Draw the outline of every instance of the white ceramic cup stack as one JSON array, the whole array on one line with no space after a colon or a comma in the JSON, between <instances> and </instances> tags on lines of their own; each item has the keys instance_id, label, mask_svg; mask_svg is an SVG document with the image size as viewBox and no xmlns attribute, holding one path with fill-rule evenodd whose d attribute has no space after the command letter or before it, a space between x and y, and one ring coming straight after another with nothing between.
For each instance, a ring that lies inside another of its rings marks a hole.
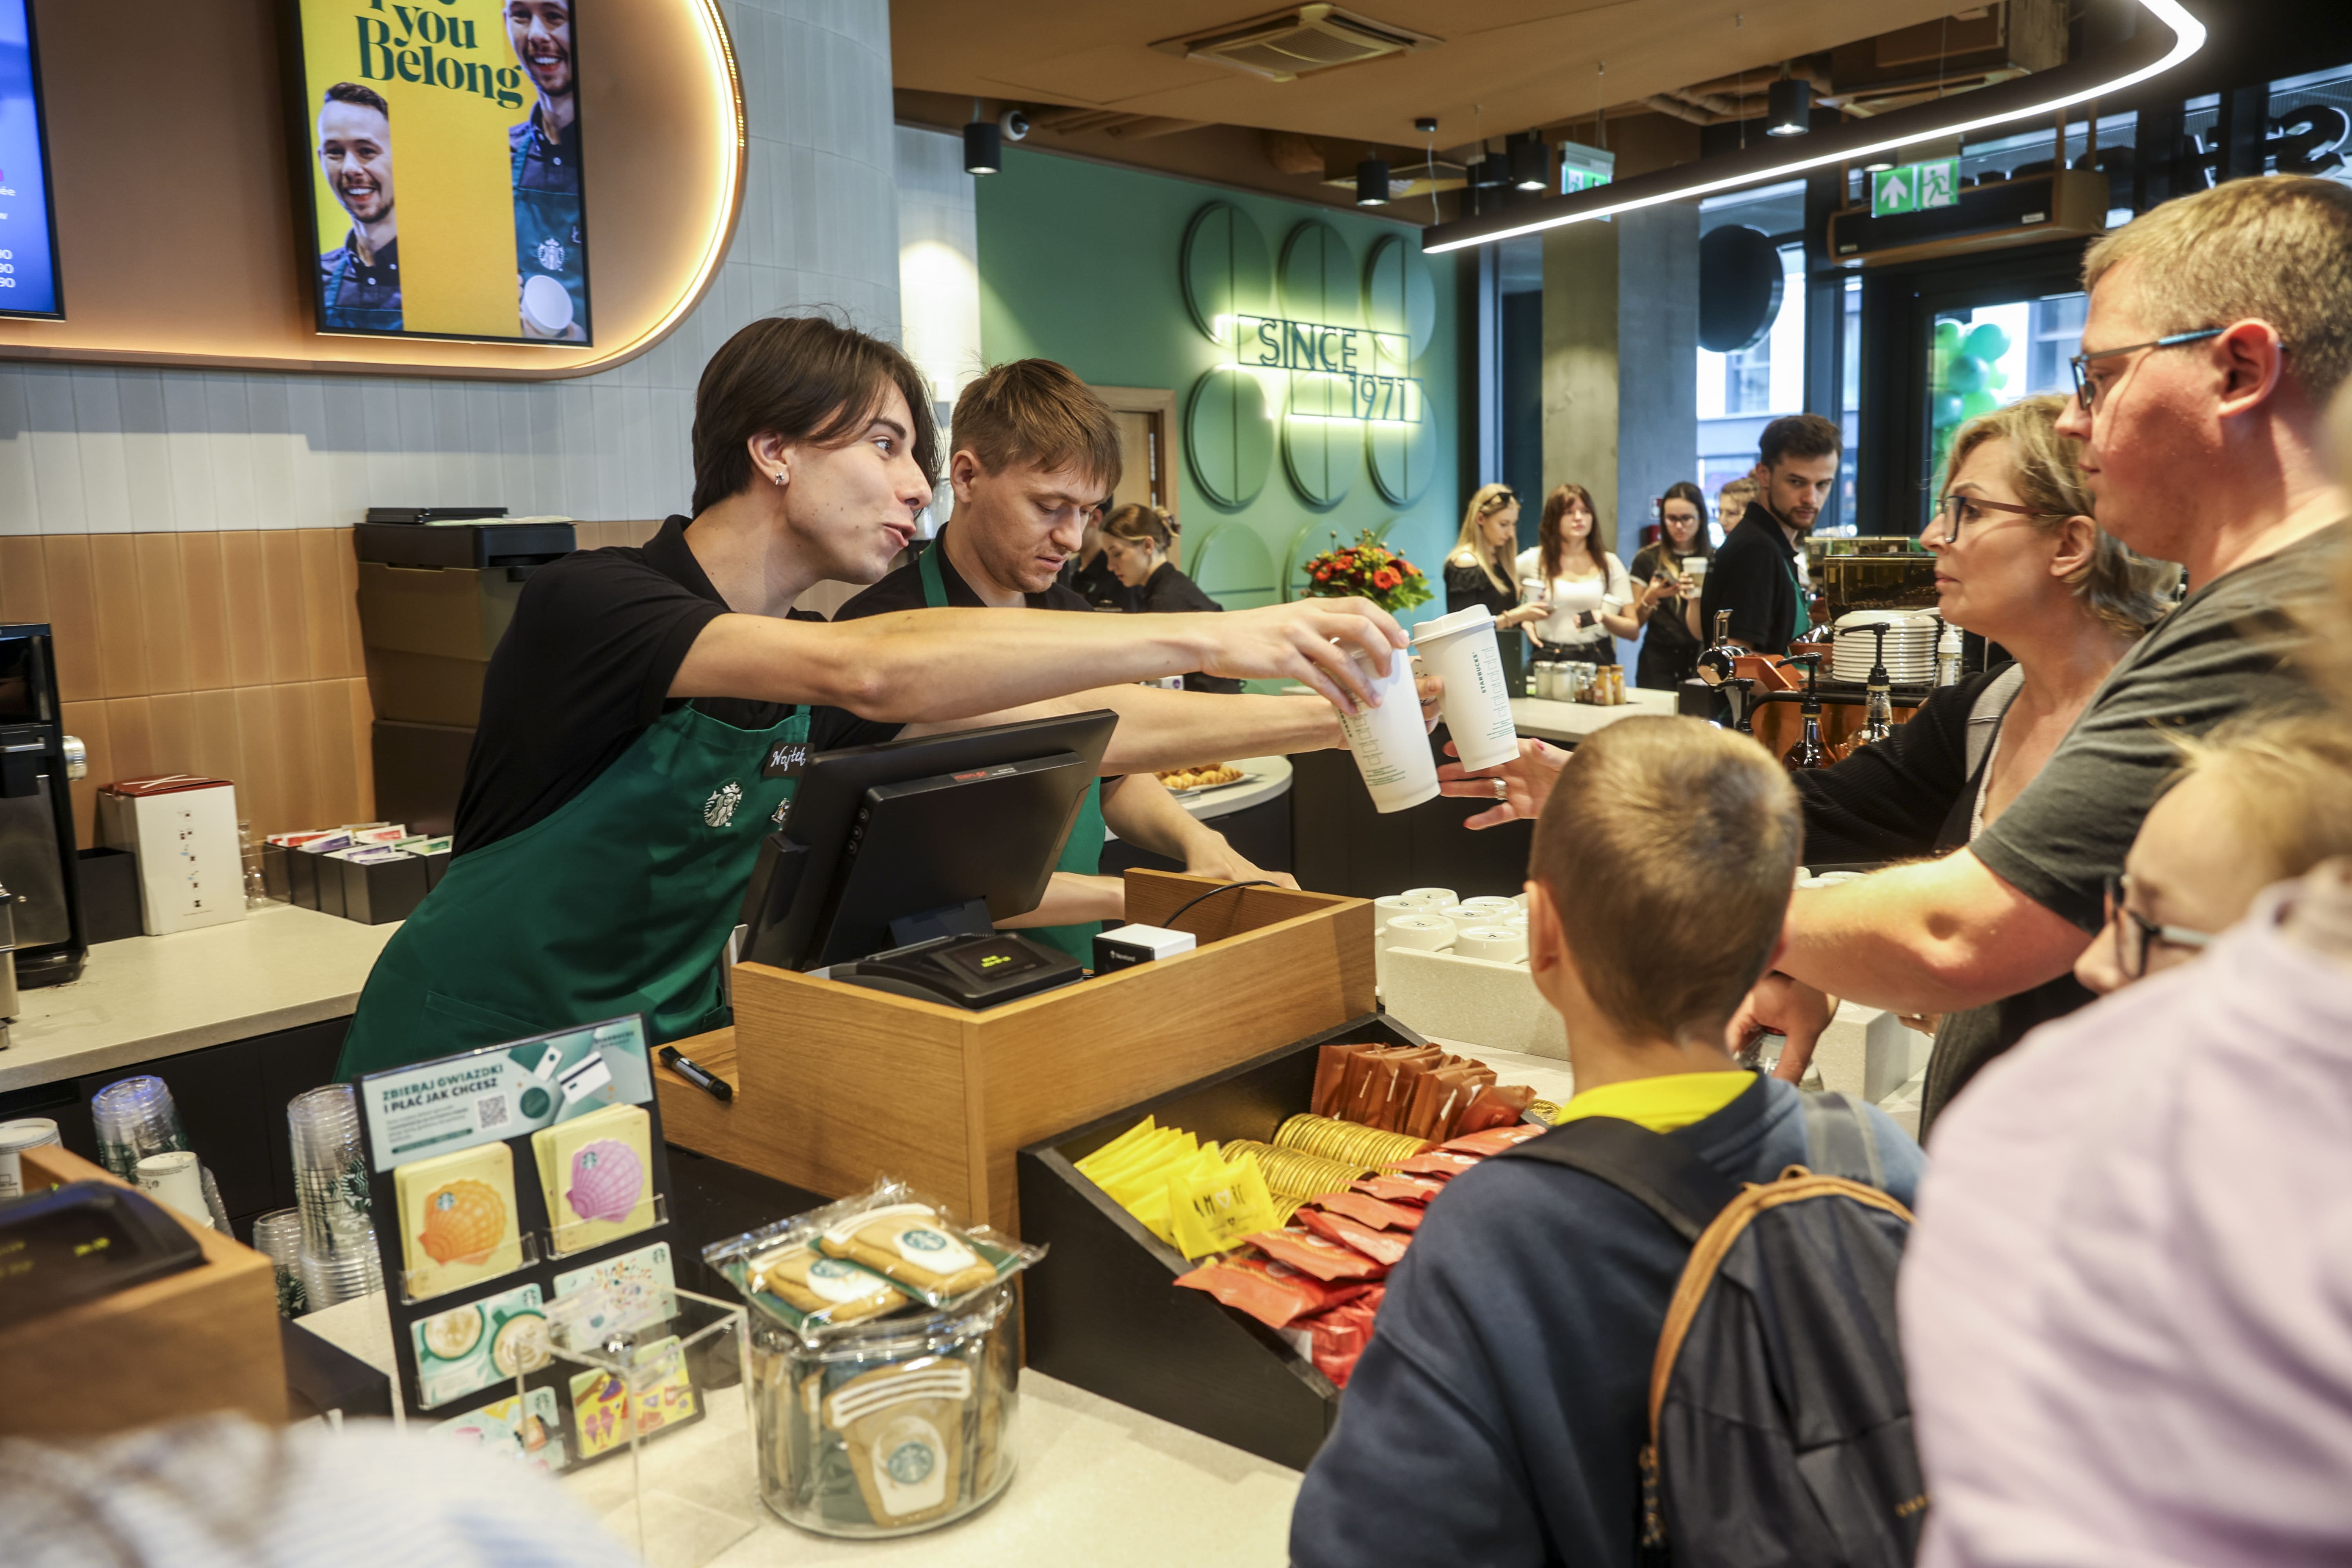
<instances>
[{"instance_id":1,"label":"white ceramic cup stack","mask_svg":"<svg viewBox=\"0 0 2352 1568\"><path fill-rule=\"evenodd\" d=\"M1527 958L1528 950L1526 933L1503 925L1479 925L1456 932L1454 947L1455 956L1475 958L1497 963L1515 963Z\"/></svg>"},{"instance_id":2,"label":"white ceramic cup stack","mask_svg":"<svg viewBox=\"0 0 2352 1568\"><path fill-rule=\"evenodd\" d=\"M331 1085L298 1095L288 1107L290 1144L303 1236L299 1267L309 1305L312 1310L373 1292L383 1287L370 1213L368 1175L362 1146L358 1109L350 1085Z\"/></svg>"},{"instance_id":3,"label":"white ceramic cup stack","mask_svg":"<svg viewBox=\"0 0 2352 1568\"><path fill-rule=\"evenodd\" d=\"M1422 623L1414 631L1414 644L1429 674L1443 679L1442 713L1462 767L1473 773L1516 760L1518 744L1493 614L1486 605L1477 605Z\"/></svg>"},{"instance_id":4,"label":"white ceramic cup stack","mask_svg":"<svg viewBox=\"0 0 2352 1568\"><path fill-rule=\"evenodd\" d=\"M1407 889L1398 896L1409 903L1434 910L1461 902L1454 889L1434 887Z\"/></svg>"},{"instance_id":5,"label":"white ceramic cup stack","mask_svg":"<svg viewBox=\"0 0 2352 1568\"><path fill-rule=\"evenodd\" d=\"M1434 914L1425 913L1392 918L1387 924L1389 947L1392 950L1405 948L1427 951L1443 951L1452 946L1455 939L1456 929L1453 922Z\"/></svg>"},{"instance_id":6,"label":"white ceramic cup stack","mask_svg":"<svg viewBox=\"0 0 2352 1568\"><path fill-rule=\"evenodd\" d=\"M1438 796L1439 789L1434 761L1421 715L1411 659L1404 650L1391 648L1389 675L1376 675L1370 657L1359 649L1350 654L1381 705L1341 718L1343 732L1378 813L1400 812Z\"/></svg>"},{"instance_id":7,"label":"white ceramic cup stack","mask_svg":"<svg viewBox=\"0 0 2352 1568\"><path fill-rule=\"evenodd\" d=\"M1461 900L1459 907L1475 912L1482 920L1475 923L1489 923L1521 912L1520 905L1511 897L1488 895L1468 898Z\"/></svg>"}]
</instances>

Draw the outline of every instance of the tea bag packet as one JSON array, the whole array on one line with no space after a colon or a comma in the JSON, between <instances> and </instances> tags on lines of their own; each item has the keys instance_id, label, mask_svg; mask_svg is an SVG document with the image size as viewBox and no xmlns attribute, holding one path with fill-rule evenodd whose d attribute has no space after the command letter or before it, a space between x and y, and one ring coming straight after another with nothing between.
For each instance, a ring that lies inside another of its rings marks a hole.
<instances>
[{"instance_id":1,"label":"tea bag packet","mask_svg":"<svg viewBox=\"0 0 2352 1568\"><path fill-rule=\"evenodd\" d=\"M875 1523L894 1526L914 1524L947 1512L964 1497L964 1431L976 1381L971 1363L954 1356L926 1356L865 1373L842 1384L822 1401L824 1427L842 1442L856 1482Z\"/></svg>"},{"instance_id":2,"label":"tea bag packet","mask_svg":"<svg viewBox=\"0 0 2352 1568\"><path fill-rule=\"evenodd\" d=\"M911 1298L887 1279L849 1261L827 1256L805 1240L797 1240L750 1257L748 1289L777 1299L800 1313L803 1321L793 1327L848 1323L906 1306Z\"/></svg>"},{"instance_id":3,"label":"tea bag packet","mask_svg":"<svg viewBox=\"0 0 2352 1568\"><path fill-rule=\"evenodd\" d=\"M946 1222L930 1205L901 1202L865 1210L830 1226L818 1238L818 1245L827 1255L858 1263L891 1279L931 1306L941 1306L998 1278L998 1270Z\"/></svg>"},{"instance_id":4,"label":"tea bag packet","mask_svg":"<svg viewBox=\"0 0 2352 1568\"><path fill-rule=\"evenodd\" d=\"M1233 1248L1252 1232L1276 1227L1271 1198L1255 1156L1245 1152L1231 1163L1213 1152L1213 1145L1190 1166L1171 1175L1166 1191L1173 1245L1190 1260Z\"/></svg>"}]
</instances>

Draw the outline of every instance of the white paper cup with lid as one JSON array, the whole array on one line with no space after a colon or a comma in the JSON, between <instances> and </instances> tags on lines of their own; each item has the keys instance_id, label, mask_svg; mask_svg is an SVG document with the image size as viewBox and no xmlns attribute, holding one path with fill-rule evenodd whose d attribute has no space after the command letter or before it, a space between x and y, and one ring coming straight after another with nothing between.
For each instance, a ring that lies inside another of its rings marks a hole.
<instances>
[{"instance_id":1,"label":"white paper cup with lid","mask_svg":"<svg viewBox=\"0 0 2352 1568\"><path fill-rule=\"evenodd\" d=\"M1414 683L1412 658L1405 650L1391 648L1390 674L1376 676L1370 655L1359 649L1351 653L1368 684L1380 700L1380 705L1353 715L1341 715L1342 731L1378 813L1386 814L1405 810L1439 795L1436 768L1423 722Z\"/></svg>"},{"instance_id":2,"label":"white paper cup with lid","mask_svg":"<svg viewBox=\"0 0 2352 1568\"><path fill-rule=\"evenodd\" d=\"M1493 614L1486 605L1476 605L1418 624L1413 643L1429 674L1444 680L1443 715L1463 767L1473 772L1507 763L1517 756L1517 740Z\"/></svg>"},{"instance_id":3,"label":"white paper cup with lid","mask_svg":"<svg viewBox=\"0 0 2352 1568\"><path fill-rule=\"evenodd\" d=\"M0 1198L23 1196L24 1189L19 1155L26 1151L62 1143L57 1122L46 1118L26 1118L0 1123Z\"/></svg>"}]
</instances>

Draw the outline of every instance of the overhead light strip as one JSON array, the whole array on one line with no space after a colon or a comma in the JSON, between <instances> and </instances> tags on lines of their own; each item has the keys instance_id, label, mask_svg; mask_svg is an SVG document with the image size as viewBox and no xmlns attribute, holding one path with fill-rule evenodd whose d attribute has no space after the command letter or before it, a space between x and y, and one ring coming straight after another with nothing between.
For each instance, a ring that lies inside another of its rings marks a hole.
<instances>
[{"instance_id":1,"label":"overhead light strip","mask_svg":"<svg viewBox=\"0 0 2352 1568\"><path fill-rule=\"evenodd\" d=\"M1575 209L1544 214L1507 226L1462 235L1460 229L1495 220L1464 220L1423 229L1423 253L1433 255L1516 238L1558 227L1744 187L1778 182L1832 163L1859 161L1874 154L2046 116L2080 103L2121 91L2172 68L2200 50L2207 39L2207 28L2176 0L2136 0L2147 16L2163 24L2173 35L2172 47L2160 58L2116 77L2064 94L1997 113L1906 130L1898 136L1850 146L1835 132L1837 146L1731 174L1615 200L1607 199L1614 185L1559 199Z\"/></svg>"}]
</instances>

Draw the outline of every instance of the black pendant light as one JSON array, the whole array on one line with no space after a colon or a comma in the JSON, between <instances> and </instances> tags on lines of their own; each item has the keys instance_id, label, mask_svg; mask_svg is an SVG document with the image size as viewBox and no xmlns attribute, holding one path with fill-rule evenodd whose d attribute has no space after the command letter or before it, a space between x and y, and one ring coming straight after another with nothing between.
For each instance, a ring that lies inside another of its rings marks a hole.
<instances>
[{"instance_id":1,"label":"black pendant light","mask_svg":"<svg viewBox=\"0 0 2352 1568\"><path fill-rule=\"evenodd\" d=\"M966 173L976 176L999 173L1003 164L1003 134L998 122L981 118L981 102L975 99L973 106L974 118L963 128L964 166Z\"/></svg>"},{"instance_id":2,"label":"black pendant light","mask_svg":"<svg viewBox=\"0 0 2352 1568\"><path fill-rule=\"evenodd\" d=\"M1767 133L1776 137L1801 136L1809 133L1813 89L1809 81L1786 76L1771 83L1769 91Z\"/></svg>"},{"instance_id":3,"label":"black pendant light","mask_svg":"<svg viewBox=\"0 0 2352 1568\"><path fill-rule=\"evenodd\" d=\"M1532 137L1511 146L1509 150L1509 177L1511 185L1521 191L1542 191L1547 187L1549 174L1548 151L1541 139Z\"/></svg>"},{"instance_id":4,"label":"black pendant light","mask_svg":"<svg viewBox=\"0 0 2352 1568\"><path fill-rule=\"evenodd\" d=\"M1356 205L1361 207L1387 205L1391 194L1391 171L1387 163L1378 158L1367 158L1358 164L1356 172Z\"/></svg>"}]
</instances>

